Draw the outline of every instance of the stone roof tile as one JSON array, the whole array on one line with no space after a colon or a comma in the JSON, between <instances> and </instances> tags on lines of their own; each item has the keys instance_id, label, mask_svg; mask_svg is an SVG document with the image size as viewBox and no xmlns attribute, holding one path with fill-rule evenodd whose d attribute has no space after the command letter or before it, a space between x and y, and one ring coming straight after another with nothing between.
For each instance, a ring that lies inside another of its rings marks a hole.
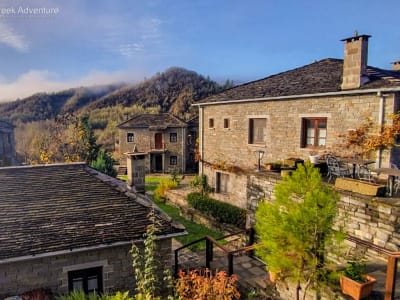
<instances>
[{"instance_id":1,"label":"stone roof tile","mask_svg":"<svg viewBox=\"0 0 400 300\"><path fill-rule=\"evenodd\" d=\"M199 102L202 103L262 98L324 93L341 91L343 60L328 58L304 66L270 76L265 78L240 85L209 97ZM400 86L400 72L385 70L373 67L368 67L367 70L369 81L360 88L363 89L376 88Z\"/></svg>"},{"instance_id":2,"label":"stone roof tile","mask_svg":"<svg viewBox=\"0 0 400 300\"><path fill-rule=\"evenodd\" d=\"M150 222L148 216L151 209L150 205L145 205L134 196L129 198L129 193L123 188L124 184L92 169L83 164L56 164L58 165L14 167L0 168L0 261L6 259L17 257L36 255L55 251L59 251L134 241L142 238ZM161 225L159 234L176 234L185 230L173 225L171 221L158 214Z\"/></svg>"}]
</instances>

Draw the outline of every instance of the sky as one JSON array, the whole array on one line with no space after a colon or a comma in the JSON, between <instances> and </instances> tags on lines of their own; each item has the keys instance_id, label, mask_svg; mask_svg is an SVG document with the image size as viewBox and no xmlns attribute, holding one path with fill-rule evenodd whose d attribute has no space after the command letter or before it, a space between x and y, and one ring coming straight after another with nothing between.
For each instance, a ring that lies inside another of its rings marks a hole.
<instances>
[{"instance_id":1,"label":"sky","mask_svg":"<svg viewBox=\"0 0 400 300\"><path fill-rule=\"evenodd\" d=\"M227 79L242 83L258 79L327 58L343 58L343 43L339 40L353 36L354 32L370 35L368 65L390 69L390 63L400 59L400 33L397 13L400 9L399 0L197 0L0 0L0 101L9 101L25 97L38 92L51 92L73 87L125 82L130 83L138 82L170 67L183 67L222 83Z\"/></svg>"}]
</instances>

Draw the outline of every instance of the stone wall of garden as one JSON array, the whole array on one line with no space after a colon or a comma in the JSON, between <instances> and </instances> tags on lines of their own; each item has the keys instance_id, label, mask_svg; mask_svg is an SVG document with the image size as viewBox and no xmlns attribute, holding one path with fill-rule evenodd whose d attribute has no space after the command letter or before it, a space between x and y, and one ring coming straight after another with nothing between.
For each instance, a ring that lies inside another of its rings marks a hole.
<instances>
[{"instance_id":1,"label":"stone wall of garden","mask_svg":"<svg viewBox=\"0 0 400 300\"><path fill-rule=\"evenodd\" d=\"M363 196L359 194L336 189L340 195L340 199L338 203L338 208L337 225L344 225L345 232L354 237L391 251L400 251L400 199L396 198ZM280 179L280 175L272 173L264 174L255 174L248 177L247 195L248 203L248 225L252 227L255 223L254 215L259 201L264 199L273 200L273 188ZM369 248L367 254L375 257L382 255L373 249ZM353 247L355 244L348 243Z\"/></svg>"}]
</instances>

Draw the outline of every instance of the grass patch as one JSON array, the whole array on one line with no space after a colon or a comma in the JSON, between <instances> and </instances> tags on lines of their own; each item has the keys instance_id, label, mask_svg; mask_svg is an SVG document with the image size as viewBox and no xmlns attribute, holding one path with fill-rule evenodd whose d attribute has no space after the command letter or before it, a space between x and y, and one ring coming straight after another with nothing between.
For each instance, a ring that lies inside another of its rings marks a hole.
<instances>
[{"instance_id":1,"label":"grass patch","mask_svg":"<svg viewBox=\"0 0 400 300\"><path fill-rule=\"evenodd\" d=\"M188 235L175 238L184 245L204 237L207 235L211 236L214 238L219 238L223 236L221 232L211 229L203 225L192 222L188 220L181 216L178 208L172 205L169 205L159 201L155 201L158 207L171 217L175 221L182 224L186 229ZM151 191L155 190L160 182L166 182L172 179L170 178L171 177L145 177L145 187L146 191ZM191 246L189 248L194 251L201 250L205 250L205 242L201 242ZM221 243L225 243L225 241L221 241Z\"/></svg>"},{"instance_id":2,"label":"grass patch","mask_svg":"<svg viewBox=\"0 0 400 300\"><path fill-rule=\"evenodd\" d=\"M180 212L178 208L174 206L158 202L156 202L157 206L161 209L167 214L174 220L180 223L185 226L188 235L175 238L184 245L189 243L193 241L204 237L207 235L211 236L215 238L219 238L223 236L223 233L211 229L203 225L192 222L188 220L181 216L180 217ZM205 250L205 242L201 242L188 247L192 250Z\"/></svg>"}]
</instances>

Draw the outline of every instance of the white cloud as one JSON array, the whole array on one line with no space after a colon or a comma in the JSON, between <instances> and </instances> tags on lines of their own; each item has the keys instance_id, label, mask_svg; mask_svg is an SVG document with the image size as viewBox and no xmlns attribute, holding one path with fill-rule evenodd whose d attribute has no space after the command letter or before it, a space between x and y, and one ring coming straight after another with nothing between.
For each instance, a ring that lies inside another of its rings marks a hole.
<instances>
[{"instance_id":1,"label":"white cloud","mask_svg":"<svg viewBox=\"0 0 400 300\"><path fill-rule=\"evenodd\" d=\"M18 77L15 81L7 83L5 82L0 82L0 102L4 102L16 100L18 98L23 98L39 92L53 92L60 91L65 89L83 86L89 86L125 82L135 82L143 78L143 74L135 73L127 71L108 72L94 71L77 80L67 81L63 81L57 80L55 75L45 70L31 70Z\"/></svg>"},{"instance_id":2,"label":"white cloud","mask_svg":"<svg viewBox=\"0 0 400 300\"><path fill-rule=\"evenodd\" d=\"M15 30L4 22L0 22L0 43L6 44L7 46L11 47L20 52L27 52L29 47L28 48L28 43L24 36L19 34L15 32Z\"/></svg>"}]
</instances>

